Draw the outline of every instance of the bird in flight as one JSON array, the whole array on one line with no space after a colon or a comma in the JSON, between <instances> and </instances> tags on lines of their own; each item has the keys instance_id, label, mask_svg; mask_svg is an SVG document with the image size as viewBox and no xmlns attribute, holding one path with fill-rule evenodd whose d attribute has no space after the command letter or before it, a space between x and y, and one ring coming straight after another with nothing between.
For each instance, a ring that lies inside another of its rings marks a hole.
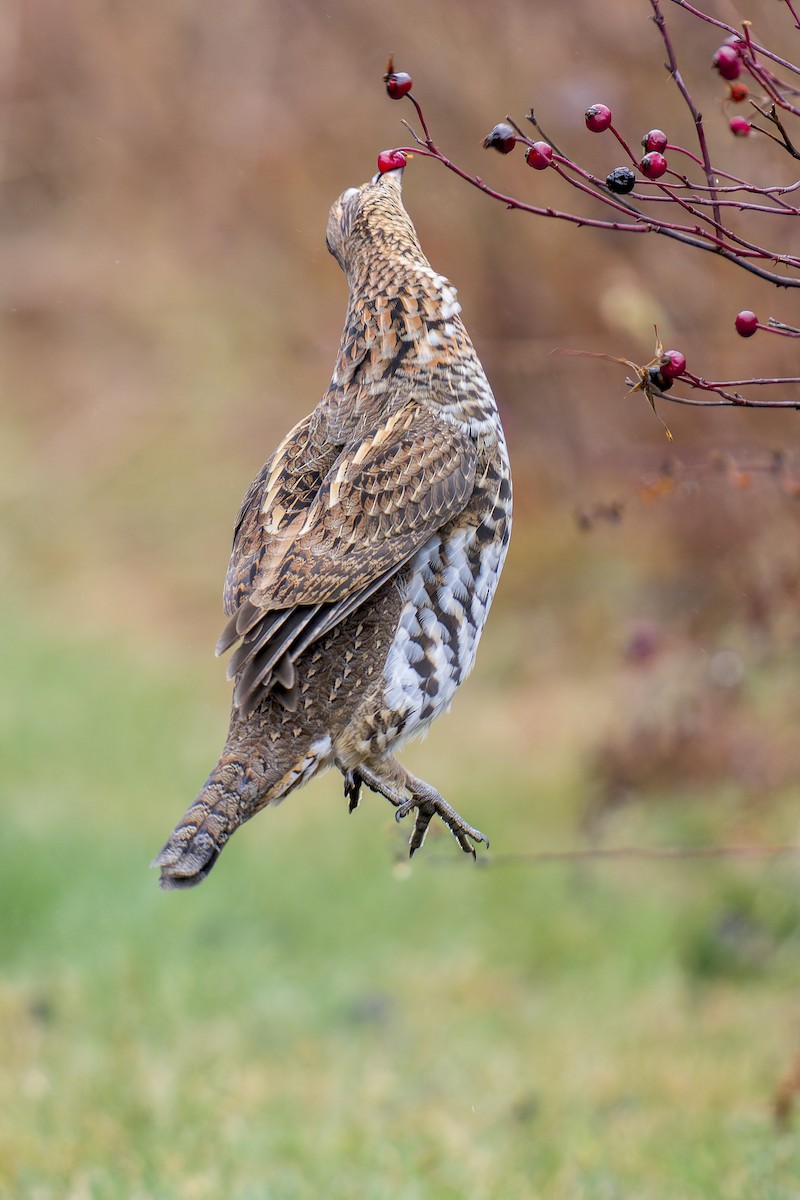
<instances>
[{"instance_id":1,"label":"bird in flight","mask_svg":"<svg viewBox=\"0 0 800 1200\"><path fill-rule=\"evenodd\" d=\"M348 309L333 376L320 404L288 433L250 486L238 514L224 592L226 622L216 653L231 652L227 674L233 681L232 713L224 750L203 788L154 861L165 889L192 887L206 878L230 836L245 821L331 766L341 771L351 812L358 804L362 785L390 800L398 819L414 814L410 854L421 846L434 815L443 820L467 854L487 838L458 814L433 786L409 773L394 752L446 710L470 670L507 551L511 525L511 480L506 444L493 393L461 319L455 288L428 263L402 202L402 166L345 191L331 208L326 241L350 285Z\"/></svg>"}]
</instances>

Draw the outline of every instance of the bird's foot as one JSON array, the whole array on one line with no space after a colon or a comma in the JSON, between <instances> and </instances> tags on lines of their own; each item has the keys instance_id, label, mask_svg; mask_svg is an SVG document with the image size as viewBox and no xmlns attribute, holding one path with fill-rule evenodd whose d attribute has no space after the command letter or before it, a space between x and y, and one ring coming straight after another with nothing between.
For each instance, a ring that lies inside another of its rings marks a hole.
<instances>
[{"instance_id":1,"label":"bird's foot","mask_svg":"<svg viewBox=\"0 0 800 1200\"><path fill-rule=\"evenodd\" d=\"M356 771L348 770L344 774L344 796L349 800L348 810L351 814L359 805L362 782L361 776Z\"/></svg>"},{"instance_id":2,"label":"bird's foot","mask_svg":"<svg viewBox=\"0 0 800 1200\"><path fill-rule=\"evenodd\" d=\"M361 781L373 791L384 796L396 807L395 819L400 822L416 808L416 820L409 842L409 857L413 856L422 846L433 817L437 814L454 836L464 852L476 859L476 844L484 843L489 848L489 840L482 832L468 824L434 787L406 772L405 788L412 794L408 799L401 791L364 766L360 766L354 775L360 785ZM351 811L354 806L351 800Z\"/></svg>"}]
</instances>

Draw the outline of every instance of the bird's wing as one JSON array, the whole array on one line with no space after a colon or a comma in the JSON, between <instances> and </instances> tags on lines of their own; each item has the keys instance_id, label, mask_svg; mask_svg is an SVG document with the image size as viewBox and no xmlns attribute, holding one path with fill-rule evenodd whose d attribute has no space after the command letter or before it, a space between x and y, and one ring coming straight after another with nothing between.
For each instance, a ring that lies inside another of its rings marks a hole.
<instances>
[{"instance_id":1,"label":"bird's wing","mask_svg":"<svg viewBox=\"0 0 800 1200\"><path fill-rule=\"evenodd\" d=\"M317 447L310 463L302 462L303 447L313 447L307 424L302 421L280 446L251 488L240 515L226 587L226 606L233 615L217 646L220 653L242 639L231 660L228 675L236 677L235 702L243 709L254 706L262 689L278 682L290 699L296 683L294 661L311 644L347 617L400 569L431 534L461 512L473 491L477 454L472 440L413 401L380 421L362 437L343 448L329 465Z\"/></svg>"}]
</instances>

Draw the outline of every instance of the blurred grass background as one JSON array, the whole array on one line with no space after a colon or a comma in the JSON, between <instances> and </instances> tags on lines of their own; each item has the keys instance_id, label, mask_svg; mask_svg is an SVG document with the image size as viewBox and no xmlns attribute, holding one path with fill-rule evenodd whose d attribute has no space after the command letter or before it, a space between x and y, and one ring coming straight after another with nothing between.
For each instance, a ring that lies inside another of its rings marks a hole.
<instances>
[{"instance_id":1,"label":"blurred grass background","mask_svg":"<svg viewBox=\"0 0 800 1200\"><path fill-rule=\"evenodd\" d=\"M391 814L372 796L349 818L335 777L324 778L239 834L202 890L164 896L146 865L214 763L227 722L228 688L213 654L232 522L245 486L287 427L316 403L328 380L345 308L344 283L323 242L329 203L373 172L377 150L408 140L380 82L388 51L411 73L435 134L454 159L511 192L569 207L556 179L479 149L495 120L534 108L551 136L603 173L619 161L609 141L585 133L581 115L591 101L609 102L632 144L654 124L689 145L692 132L662 66L663 50L643 4L408 3L402 6L237 0L236 4L13 0L0 11L1 422L0 857L0 1196L38 1200L129 1198L483 1197L796 1197L800 1165L792 1102L800 1071L800 902L795 861L504 865L503 854L573 846L792 842L796 837L800 643L796 414L668 411L673 448L641 398L625 398L621 369L550 354L558 346L650 358L653 324L708 377L796 374L789 342L735 337L732 316L742 307L797 323L796 302L707 255L530 220L504 210L419 158L406 173L405 198L431 261L457 283L467 322L499 398L511 445L517 496L513 547L475 674L446 720L404 757L492 837L494 863L472 870L442 836L409 868ZM727 139L711 31L668 11L684 71L706 115L717 163L737 172L791 183L792 163L760 142ZM790 27L781 6L718 3L722 19L756 18L759 37L787 50Z\"/></svg>"}]
</instances>

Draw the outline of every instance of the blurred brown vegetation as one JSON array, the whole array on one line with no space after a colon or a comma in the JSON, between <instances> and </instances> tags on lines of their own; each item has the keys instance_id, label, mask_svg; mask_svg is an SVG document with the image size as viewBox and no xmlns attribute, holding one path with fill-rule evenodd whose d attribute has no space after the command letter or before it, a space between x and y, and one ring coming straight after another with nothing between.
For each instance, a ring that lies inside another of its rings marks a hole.
<instances>
[{"instance_id":1,"label":"blurred brown vegetation","mask_svg":"<svg viewBox=\"0 0 800 1200\"><path fill-rule=\"evenodd\" d=\"M691 122L662 66L663 52L645 2L576 0L568 6L518 1L321 5L302 0L237 0L233 4L94 0L9 0L0 12L0 252L2 399L0 569L10 596L39 619L113 632L140 644L213 646L232 521L245 486L287 427L313 406L326 386L344 313L346 287L323 242L328 207L340 191L371 176L378 150L408 141L399 121L411 108L387 101L380 81L388 51L410 73L436 138L457 162L517 194L573 205L556 178L480 149L481 137L507 111L521 118L533 104L543 124L580 161L605 172L620 161L610 140L587 135L581 117L589 102L607 101L633 144L654 124L691 146ZM796 301L720 261L647 237L617 237L511 214L421 158L406 173L405 197L429 258L458 285L466 319L501 404L512 450L517 500L515 537L481 678L534 697L564 676L595 681L594 744L588 746L601 809L630 792L732 778L748 793L782 786L796 774L798 609L800 501L793 492L797 414L669 411L673 448L641 397L626 397L622 369L550 353L557 346L605 351L644 361L652 354L654 320L668 345L681 346L693 370L716 378L797 373L792 343L761 335L745 343L733 332L733 315L742 307L797 323ZM797 165L760 139L730 139L710 58L719 38L666 5L682 67L706 116L717 163L743 174L790 183ZM720 17L755 19L759 38L785 48L789 28L781 6L718 4ZM748 468L777 450L785 452L785 476ZM575 517L599 506L619 510L619 521L580 522ZM667 457L677 464L676 486L651 490Z\"/></svg>"}]
</instances>

